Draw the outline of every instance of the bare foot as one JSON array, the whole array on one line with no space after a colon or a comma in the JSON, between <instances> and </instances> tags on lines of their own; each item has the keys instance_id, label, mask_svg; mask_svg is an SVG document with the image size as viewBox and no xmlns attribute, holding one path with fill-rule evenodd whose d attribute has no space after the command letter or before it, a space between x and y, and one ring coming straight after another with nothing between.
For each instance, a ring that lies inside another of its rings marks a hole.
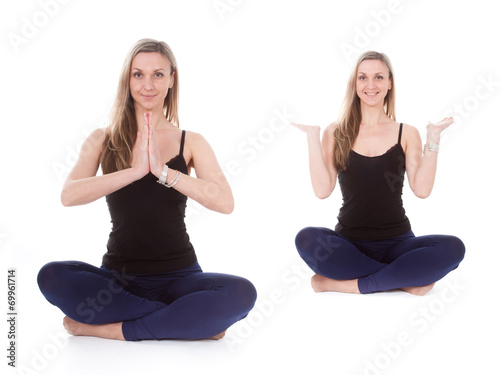
<instances>
[{"instance_id":1,"label":"bare foot","mask_svg":"<svg viewBox=\"0 0 500 375\"><path fill-rule=\"evenodd\" d=\"M333 291L347 293L353 293L360 294L357 283L357 279L345 280L339 280L331 279L319 274L315 274L311 279L311 283L312 287L315 292L320 292Z\"/></svg>"},{"instance_id":2,"label":"bare foot","mask_svg":"<svg viewBox=\"0 0 500 375\"><path fill-rule=\"evenodd\" d=\"M402 290L409 293L414 295L423 296L429 292L433 287L435 283L433 283L428 285L419 287L409 287L401 288L401 290Z\"/></svg>"},{"instance_id":3,"label":"bare foot","mask_svg":"<svg viewBox=\"0 0 500 375\"><path fill-rule=\"evenodd\" d=\"M81 323L79 323L73 320L66 316L63 319L63 325L66 330L70 335L77 336L81 335L79 328Z\"/></svg>"},{"instance_id":4,"label":"bare foot","mask_svg":"<svg viewBox=\"0 0 500 375\"><path fill-rule=\"evenodd\" d=\"M219 340L223 338L225 336L226 330L214 336L208 338L208 339Z\"/></svg>"},{"instance_id":5,"label":"bare foot","mask_svg":"<svg viewBox=\"0 0 500 375\"><path fill-rule=\"evenodd\" d=\"M121 340L125 341L122 331L122 322L108 324L94 325L86 324L77 322L66 316L63 320L63 325L69 334L75 336L89 336L112 339Z\"/></svg>"}]
</instances>

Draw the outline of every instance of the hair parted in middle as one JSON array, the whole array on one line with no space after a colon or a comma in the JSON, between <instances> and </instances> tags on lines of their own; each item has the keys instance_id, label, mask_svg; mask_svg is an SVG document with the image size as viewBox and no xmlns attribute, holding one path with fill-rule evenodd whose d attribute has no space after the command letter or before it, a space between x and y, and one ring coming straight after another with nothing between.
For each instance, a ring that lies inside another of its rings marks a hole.
<instances>
[{"instance_id":1,"label":"hair parted in middle","mask_svg":"<svg viewBox=\"0 0 500 375\"><path fill-rule=\"evenodd\" d=\"M361 121L361 110L360 99L356 91L356 83L358 67L364 60L378 60L382 62L387 66L389 73L389 80L393 83L384 100L384 111L389 118L396 120L395 113L395 86L393 70L389 58L383 53L372 51L367 51L359 57L350 74L345 95L337 125L334 131L335 147L334 151L335 165L338 171L344 171L347 167L348 155L352 148L358 135Z\"/></svg>"},{"instance_id":2,"label":"hair parted in middle","mask_svg":"<svg viewBox=\"0 0 500 375\"><path fill-rule=\"evenodd\" d=\"M164 42L151 39L140 39L132 48L125 59L120 76L117 92L114 104L111 111L109 126L107 130L100 161L103 173L109 173L130 167L132 155L132 150L136 141L138 128L133 98L130 91L130 83L131 67L133 59L140 53L145 52L156 52L161 54L169 61L171 68L170 72L171 76L175 75L173 86L169 89L163 105L164 114L167 120L179 127L178 110L179 82L178 66L174 54L168 45Z\"/></svg>"}]
</instances>

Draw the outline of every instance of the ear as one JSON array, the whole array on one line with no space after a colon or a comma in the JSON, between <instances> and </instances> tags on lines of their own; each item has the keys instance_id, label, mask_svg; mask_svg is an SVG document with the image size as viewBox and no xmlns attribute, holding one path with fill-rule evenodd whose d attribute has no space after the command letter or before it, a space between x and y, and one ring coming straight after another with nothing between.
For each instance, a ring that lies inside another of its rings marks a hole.
<instances>
[{"instance_id":1,"label":"ear","mask_svg":"<svg viewBox=\"0 0 500 375\"><path fill-rule=\"evenodd\" d=\"M391 90L392 88L392 77L389 81L389 85L388 89Z\"/></svg>"},{"instance_id":2,"label":"ear","mask_svg":"<svg viewBox=\"0 0 500 375\"><path fill-rule=\"evenodd\" d=\"M173 87L175 80L175 71L171 73L170 81L169 85L169 89Z\"/></svg>"}]
</instances>

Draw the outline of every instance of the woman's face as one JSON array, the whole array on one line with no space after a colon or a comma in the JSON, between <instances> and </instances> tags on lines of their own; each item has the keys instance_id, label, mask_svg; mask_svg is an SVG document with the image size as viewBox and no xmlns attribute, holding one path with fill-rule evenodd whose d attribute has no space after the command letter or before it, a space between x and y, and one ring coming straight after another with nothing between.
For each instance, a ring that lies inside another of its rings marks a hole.
<instances>
[{"instance_id":1,"label":"woman's face","mask_svg":"<svg viewBox=\"0 0 500 375\"><path fill-rule=\"evenodd\" d=\"M363 60L358 67L356 78L356 92L362 103L371 106L383 105L384 99L392 85L392 81L389 77L389 71L386 65L381 60Z\"/></svg>"},{"instance_id":2,"label":"woman's face","mask_svg":"<svg viewBox=\"0 0 500 375\"><path fill-rule=\"evenodd\" d=\"M157 52L143 52L136 55L133 60L131 65L130 86L130 91L133 98L136 110L150 111L156 109L163 108L163 104L168 92L168 89L172 87L174 82L174 76L171 72L171 67L169 61L161 54Z\"/></svg>"}]
</instances>

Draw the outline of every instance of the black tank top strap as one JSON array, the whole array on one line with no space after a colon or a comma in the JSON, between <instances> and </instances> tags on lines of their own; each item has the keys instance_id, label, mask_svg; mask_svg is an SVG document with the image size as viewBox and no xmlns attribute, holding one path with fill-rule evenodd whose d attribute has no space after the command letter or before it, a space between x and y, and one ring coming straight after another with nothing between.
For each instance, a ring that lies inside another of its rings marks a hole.
<instances>
[{"instance_id":1,"label":"black tank top strap","mask_svg":"<svg viewBox=\"0 0 500 375\"><path fill-rule=\"evenodd\" d=\"M402 143L401 142L402 131L403 127L403 123L400 123L400 126L398 140L398 144Z\"/></svg>"},{"instance_id":2,"label":"black tank top strap","mask_svg":"<svg viewBox=\"0 0 500 375\"><path fill-rule=\"evenodd\" d=\"M182 130L182 132L180 148L179 154L182 155L183 155L184 144L185 138L185 130Z\"/></svg>"}]
</instances>

